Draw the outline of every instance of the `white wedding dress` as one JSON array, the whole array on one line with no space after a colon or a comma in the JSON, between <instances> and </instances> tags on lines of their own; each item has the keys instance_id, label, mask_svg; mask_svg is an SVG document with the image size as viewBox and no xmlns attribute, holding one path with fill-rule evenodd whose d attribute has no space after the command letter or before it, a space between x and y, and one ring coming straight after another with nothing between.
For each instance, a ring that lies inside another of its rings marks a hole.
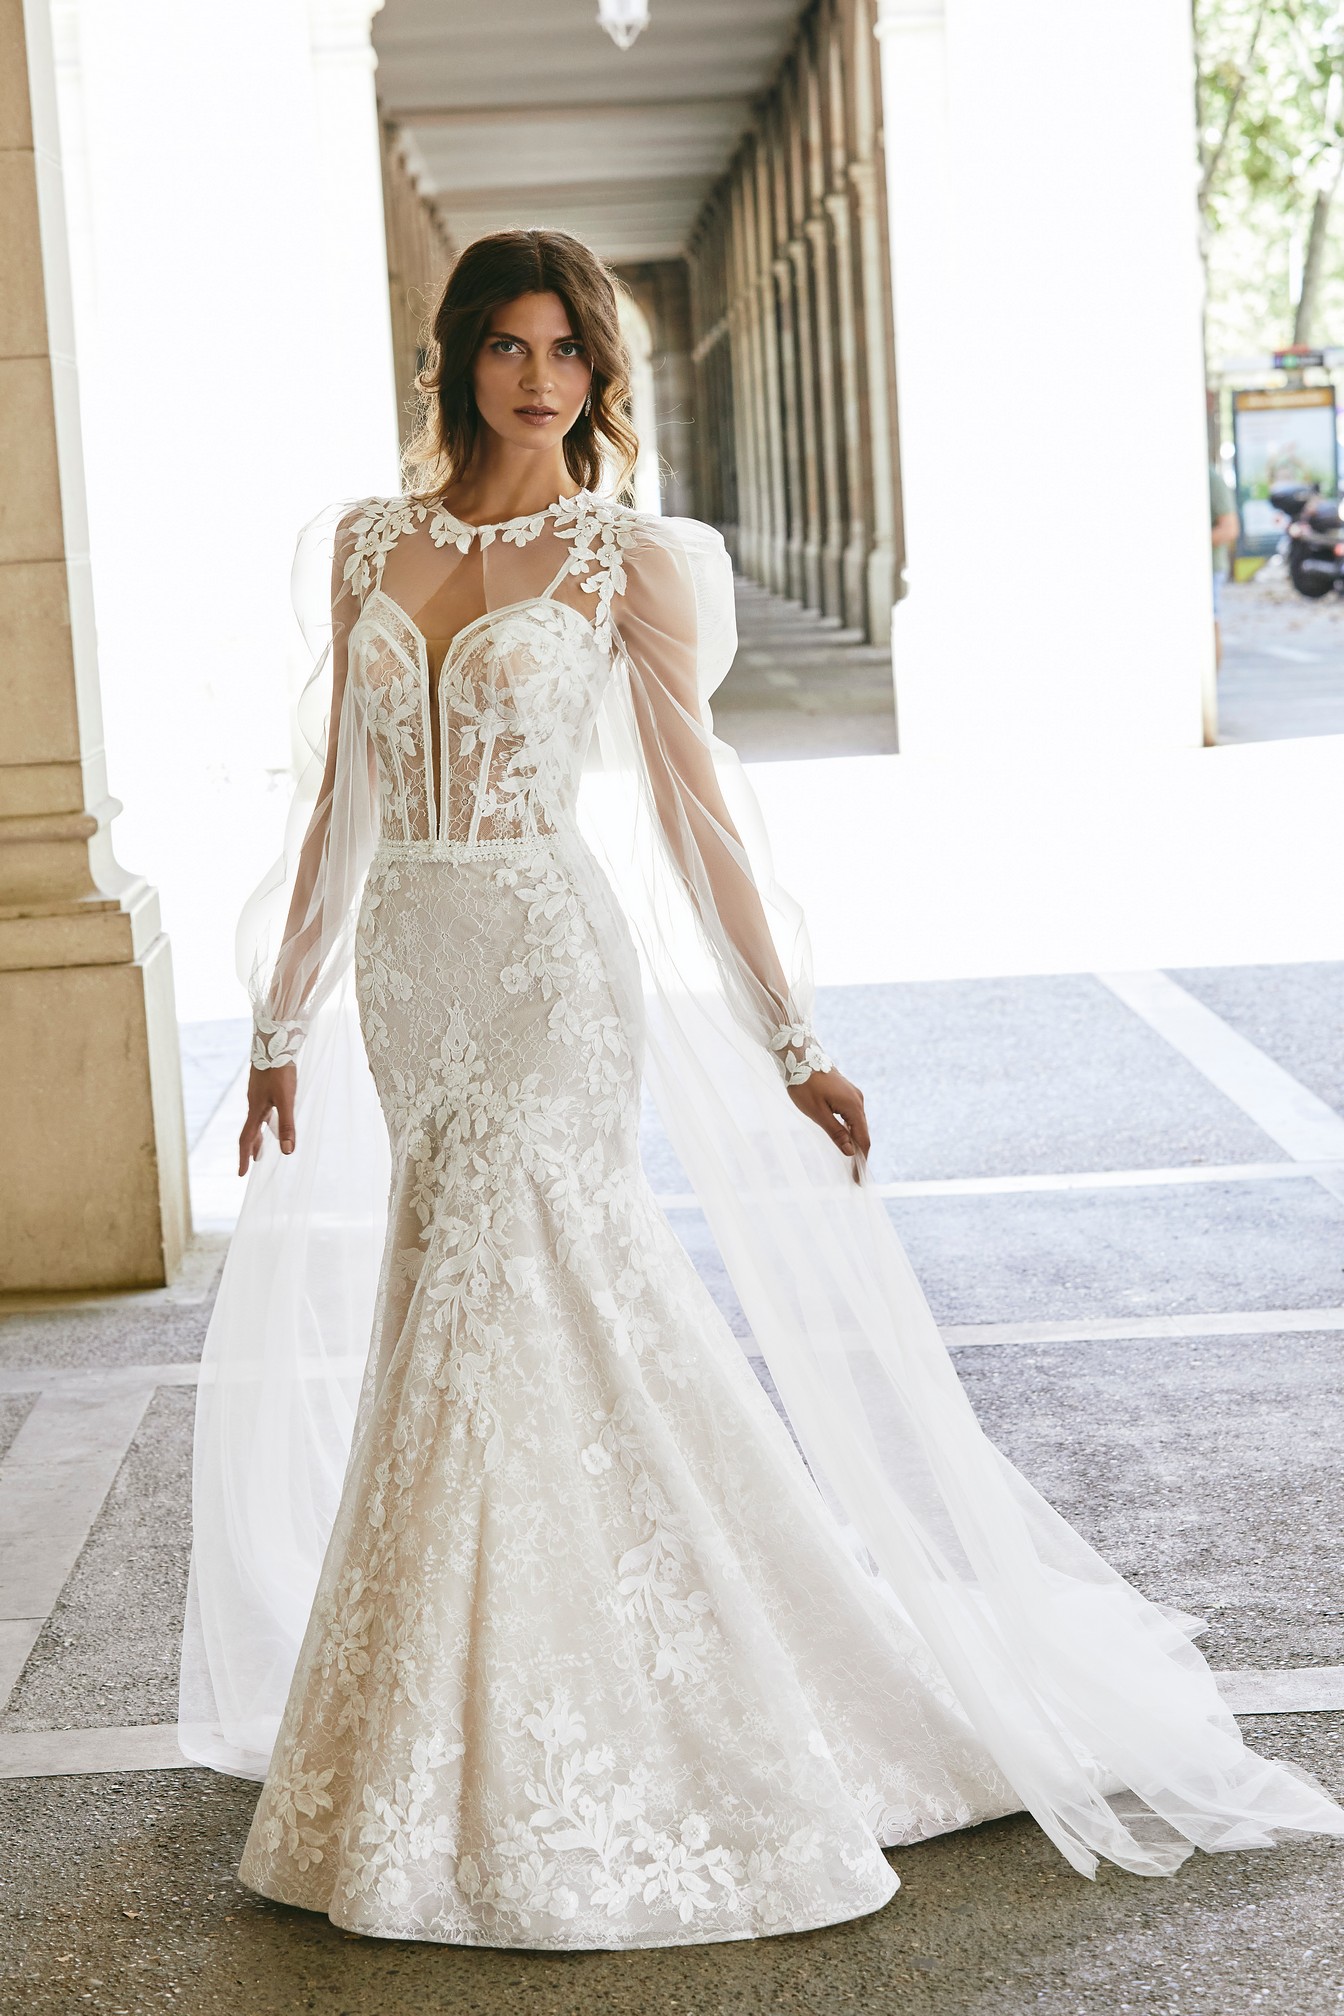
<instances>
[{"instance_id":1,"label":"white wedding dress","mask_svg":"<svg viewBox=\"0 0 1344 2016\"><path fill-rule=\"evenodd\" d=\"M258 958L257 1062L300 1060L299 1150L258 1165L221 1290L202 1375L182 1733L188 1754L266 1779L240 1870L249 1886L365 1934L500 1946L589 1949L727 1939L819 1926L879 1908L899 1887L881 1849L1027 1807L1084 1871L1102 1854L1149 1874L1202 1847L1255 1846L1282 1829L1344 1830L1344 1815L1308 1780L1246 1752L1181 1619L1154 1609L1106 1568L981 1437L881 1207L784 1094L825 1059L811 1031L797 922L773 887L732 760L712 739L704 697L732 655L730 570L717 535L579 496L525 521L480 528L404 498L347 511L334 534L330 707L322 776L283 884L284 921ZM636 1144L645 1063L788 1413L786 1427L648 1189ZM350 976L390 1153L368 1133L368 1080L349 1044Z\"/></svg>"}]
</instances>

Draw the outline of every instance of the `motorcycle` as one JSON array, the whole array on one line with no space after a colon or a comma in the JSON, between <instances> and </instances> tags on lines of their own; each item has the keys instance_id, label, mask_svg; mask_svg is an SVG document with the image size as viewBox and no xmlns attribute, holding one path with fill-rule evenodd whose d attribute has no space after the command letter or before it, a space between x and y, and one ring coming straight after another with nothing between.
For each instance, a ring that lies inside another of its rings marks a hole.
<instances>
[{"instance_id":1,"label":"motorcycle","mask_svg":"<svg viewBox=\"0 0 1344 2016\"><path fill-rule=\"evenodd\" d=\"M1344 528L1338 501L1322 497L1311 485L1279 486L1270 493L1270 503L1289 520L1279 551L1284 552L1292 585L1302 595L1314 600L1344 586Z\"/></svg>"}]
</instances>

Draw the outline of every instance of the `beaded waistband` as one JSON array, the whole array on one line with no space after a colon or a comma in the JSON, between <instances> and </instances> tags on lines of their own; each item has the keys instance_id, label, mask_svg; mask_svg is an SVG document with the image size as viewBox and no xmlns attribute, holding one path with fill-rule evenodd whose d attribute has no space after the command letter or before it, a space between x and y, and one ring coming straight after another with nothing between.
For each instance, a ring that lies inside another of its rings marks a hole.
<instances>
[{"instance_id":1,"label":"beaded waistband","mask_svg":"<svg viewBox=\"0 0 1344 2016\"><path fill-rule=\"evenodd\" d=\"M443 839L412 840L380 839L377 845L377 856L386 859L423 860L462 862L527 855L549 847L552 836L540 835L514 836L470 841Z\"/></svg>"}]
</instances>

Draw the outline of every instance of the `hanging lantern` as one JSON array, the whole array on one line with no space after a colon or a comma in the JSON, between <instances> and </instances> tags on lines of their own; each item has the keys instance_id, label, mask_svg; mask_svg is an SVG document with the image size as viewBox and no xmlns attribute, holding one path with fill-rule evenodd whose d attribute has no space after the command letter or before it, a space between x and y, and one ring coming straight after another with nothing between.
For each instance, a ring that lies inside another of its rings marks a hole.
<instances>
[{"instance_id":1,"label":"hanging lantern","mask_svg":"<svg viewBox=\"0 0 1344 2016\"><path fill-rule=\"evenodd\" d=\"M629 50L643 29L649 25L649 0L599 0L597 20L620 49Z\"/></svg>"}]
</instances>

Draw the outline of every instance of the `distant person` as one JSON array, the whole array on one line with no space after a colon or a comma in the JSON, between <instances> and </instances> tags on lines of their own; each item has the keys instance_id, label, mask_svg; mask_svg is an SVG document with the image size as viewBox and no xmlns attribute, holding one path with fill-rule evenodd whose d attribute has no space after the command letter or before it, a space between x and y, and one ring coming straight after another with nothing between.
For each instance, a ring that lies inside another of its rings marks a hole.
<instances>
[{"instance_id":1,"label":"distant person","mask_svg":"<svg viewBox=\"0 0 1344 2016\"><path fill-rule=\"evenodd\" d=\"M1220 622L1222 585L1228 564L1223 555L1230 555L1240 537L1240 523L1232 491L1218 468L1211 463L1209 472L1212 559L1213 563L1212 582L1215 647L1215 666L1221 667L1221 645Z\"/></svg>"}]
</instances>

